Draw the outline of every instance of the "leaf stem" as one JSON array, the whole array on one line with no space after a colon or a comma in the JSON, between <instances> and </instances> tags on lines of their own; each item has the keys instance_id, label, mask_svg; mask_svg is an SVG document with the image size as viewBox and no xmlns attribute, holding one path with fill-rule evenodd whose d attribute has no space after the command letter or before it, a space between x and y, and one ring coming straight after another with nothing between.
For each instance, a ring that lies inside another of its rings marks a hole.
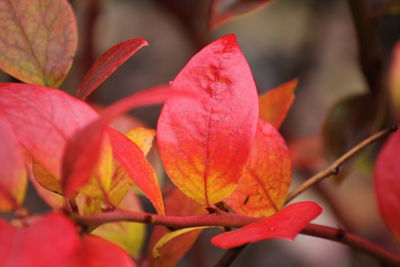
<instances>
[{"instance_id":1,"label":"leaf stem","mask_svg":"<svg viewBox=\"0 0 400 267\"><path fill-rule=\"evenodd\" d=\"M76 222L85 226L95 226L110 222L129 221L168 226L178 228L183 228L201 226L213 226L234 227L238 228L260 220L261 218L245 216L221 211L221 212L209 214L192 216L170 216L153 214L141 212L135 212L120 210L116 210L95 215L83 216L75 215L71 215ZM301 233L342 243L351 247L365 252L383 262L396 265L400 265L400 256L390 252L367 240L355 235L336 228L313 224L308 224Z\"/></svg>"},{"instance_id":2,"label":"leaf stem","mask_svg":"<svg viewBox=\"0 0 400 267\"><path fill-rule=\"evenodd\" d=\"M339 167L345 162L362 150L370 144L374 142L387 134L392 132L398 128L392 126L392 127L382 130L365 139L344 154L326 168L313 176L307 179L290 193L288 195L286 202L287 203L294 199L297 196L309 188L318 183L324 179L336 174L339 172Z\"/></svg>"}]
</instances>

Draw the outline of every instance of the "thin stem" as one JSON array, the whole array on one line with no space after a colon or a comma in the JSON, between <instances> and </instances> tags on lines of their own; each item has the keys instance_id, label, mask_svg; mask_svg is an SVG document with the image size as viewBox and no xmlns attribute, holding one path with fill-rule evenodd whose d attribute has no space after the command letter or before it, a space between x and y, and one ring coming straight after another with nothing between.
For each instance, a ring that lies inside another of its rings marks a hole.
<instances>
[{"instance_id":1,"label":"thin stem","mask_svg":"<svg viewBox=\"0 0 400 267\"><path fill-rule=\"evenodd\" d=\"M216 264L214 267L226 267L230 266L240 253L244 250L247 245L242 245L244 246L235 247L227 250L221 258Z\"/></svg>"},{"instance_id":2,"label":"thin stem","mask_svg":"<svg viewBox=\"0 0 400 267\"><path fill-rule=\"evenodd\" d=\"M85 216L71 215L76 222L85 226L95 226L110 222L127 221L140 222L148 224L153 224L181 228L201 226L215 226L234 227L238 228L260 220L262 218L252 217L223 212L202 215L190 216L171 216L159 215L141 212L134 212L119 210L93 215ZM387 251L373 243L360 237L342 230L326 226L312 224L308 224L301 233L326 239L342 243L354 248L362 251L378 259L383 262L396 265L400 265L400 256Z\"/></svg>"},{"instance_id":3,"label":"thin stem","mask_svg":"<svg viewBox=\"0 0 400 267\"><path fill-rule=\"evenodd\" d=\"M380 261L391 265L398 266L400 265L400 256L385 250L374 243L364 239L354 234L338 229L321 225L313 224L308 224L301 233L303 234L330 240L338 242L359 250L380 260Z\"/></svg>"},{"instance_id":4,"label":"thin stem","mask_svg":"<svg viewBox=\"0 0 400 267\"><path fill-rule=\"evenodd\" d=\"M288 195L286 202L287 203L294 199L297 196L315 184L318 183L324 179L336 174L339 172L339 167L345 162L362 150L370 144L382 137L393 131L397 129L397 127L390 127L379 132L365 139L354 147L348 151L330 165L325 169L319 172L313 176L306 180L296 188L290 193Z\"/></svg>"},{"instance_id":5,"label":"thin stem","mask_svg":"<svg viewBox=\"0 0 400 267\"><path fill-rule=\"evenodd\" d=\"M376 33L376 29L373 20L371 20L372 12L369 1L363 0L348 0L348 4L351 12L357 38L359 54L359 62L370 91L374 94L380 96L386 92L384 92L383 75L383 64L381 51Z\"/></svg>"}]
</instances>

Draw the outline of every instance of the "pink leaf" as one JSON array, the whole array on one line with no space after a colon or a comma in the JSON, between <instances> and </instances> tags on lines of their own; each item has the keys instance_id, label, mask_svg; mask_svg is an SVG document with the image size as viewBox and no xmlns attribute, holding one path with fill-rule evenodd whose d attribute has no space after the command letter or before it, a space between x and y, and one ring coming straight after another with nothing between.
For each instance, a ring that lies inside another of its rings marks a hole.
<instances>
[{"instance_id":1,"label":"pink leaf","mask_svg":"<svg viewBox=\"0 0 400 267\"><path fill-rule=\"evenodd\" d=\"M10 224L6 221L0 218L0 266L5 267L11 267L15 266L22 267L47 267L60 266L75 250L79 243L77 232L72 222L67 219L64 215L54 213L41 217L35 218L28 226L20 227L16 227Z\"/></svg>"},{"instance_id":2,"label":"pink leaf","mask_svg":"<svg viewBox=\"0 0 400 267\"><path fill-rule=\"evenodd\" d=\"M297 235L309 222L315 218L322 212L322 208L317 204L313 202L299 202L290 205L284 208L275 214L269 217L263 219L258 222L250 224L239 229L232 231L223 233L216 236L211 239L213 245L226 249L243 245L249 243L251 243L269 239L280 239L293 240Z\"/></svg>"},{"instance_id":3,"label":"pink leaf","mask_svg":"<svg viewBox=\"0 0 400 267\"><path fill-rule=\"evenodd\" d=\"M59 90L41 86L16 83L5 83L0 85L0 116L6 119L14 132L18 140L41 165L55 177L59 177L61 172L61 160L63 151L67 140L79 129L97 117L96 112L85 103ZM51 190L58 191L55 187Z\"/></svg>"},{"instance_id":4,"label":"pink leaf","mask_svg":"<svg viewBox=\"0 0 400 267\"><path fill-rule=\"evenodd\" d=\"M258 99L257 92L250 69L239 47L235 35L228 35L213 42L193 57L178 75L172 83L172 87L183 88L190 92L198 93L200 97L194 98L171 98L164 104L158 123L157 140L161 156L167 173L176 186L191 198L202 204L212 204L222 200L232 193L236 186L241 173L247 159L256 130L258 115Z\"/></svg>"},{"instance_id":5,"label":"pink leaf","mask_svg":"<svg viewBox=\"0 0 400 267\"><path fill-rule=\"evenodd\" d=\"M93 236L86 235L81 241L79 246L76 250L74 254L67 262L61 265L61 267L107 267L111 266L126 267L132 267L136 266L132 261L128 255L121 248L114 244L104 239Z\"/></svg>"},{"instance_id":6,"label":"pink leaf","mask_svg":"<svg viewBox=\"0 0 400 267\"><path fill-rule=\"evenodd\" d=\"M388 139L382 148L377 159L375 170L375 188L379 209L386 224L397 240L400 241L400 166L399 162L400 154L400 131L395 131Z\"/></svg>"},{"instance_id":7,"label":"pink leaf","mask_svg":"<svg viewBox=\"0 0 400 267\"><path fill-rule=\"evenodd\" d=\"M75 91L75 96L81 99L85 99L89 95L121 65L141 48L149 44L142 38L137 38L133 39L130 39L120 43L112 47L102 54L94 63L86 74L81 83L79 88Z\"/></svg>"}]
</instances>

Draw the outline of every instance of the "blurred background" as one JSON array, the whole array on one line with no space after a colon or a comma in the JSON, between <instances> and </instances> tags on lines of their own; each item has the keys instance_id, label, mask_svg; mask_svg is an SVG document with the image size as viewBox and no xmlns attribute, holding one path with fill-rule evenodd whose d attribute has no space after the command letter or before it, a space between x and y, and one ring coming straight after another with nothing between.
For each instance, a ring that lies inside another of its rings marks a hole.
<instances>
[{"instance_id":1,"label":"blurred background","mask_svg":"<svg viewBox=\"0 0 400 267\"><path fill-rule=\"evenodd\" d=\"M299 85L295 92L295 101L281 130L292 150L295 167L295 175L292 187L321 169L348 149L386 124L387 120L379 103L379 93L371 87L371 83L359 63L359 46L349 2L344 0L275 0L255 10L235 18L212 30L208 28L210 0L76 0L71 2L77 14L80 34L79 50L71 72L61 88L72 93L89 67L100 54L117 43L130 38L144 37L151 46L143 48L116 71L90 98L91 102L107 105L140 90L171 81L194 54L211 41L228 33L236 34L242 50L250 65L260 94L294 78L299 78ZM384 226L377 209L372 178L374 157L380 144L376 144L344 166L337 177L322 182L316 189L308 191L296 200L314 200L323 206L325 211L315 222L351 231L392 251L400 251ZM300 235L294 242L276 241L266 241L248 246L232 266L260 267L265 266L344 266L381 266L378 262L366 255L352 250L338 243ZM400 20L398 16L381 14L388 1L371 1L373 8L370 16L376 15L380 18L373 26L380 49L382 61L377 63L381 69L381 76L386 77L392 49L400 35ZM178 266L213 266L223 254L223 250L212 246L207 240L218 231L207 230ZM139 109L131 114L155 129L160 107ZM26 199L32 209L42 210L37 205L35 196L31 195ZM8 76L0 73L2 82L11 80Z\"/></svg>"}]
</instances>

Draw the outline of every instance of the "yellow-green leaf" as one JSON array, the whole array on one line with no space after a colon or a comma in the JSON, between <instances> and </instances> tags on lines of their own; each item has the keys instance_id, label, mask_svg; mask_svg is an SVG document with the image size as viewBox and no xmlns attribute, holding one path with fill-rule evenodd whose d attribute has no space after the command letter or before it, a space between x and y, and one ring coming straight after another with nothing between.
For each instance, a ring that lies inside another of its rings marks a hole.
<instances>
[{"instance_id":1,"label":"yellow-green leaf","mask_svg":"<svg viewBox=\"0 0 400 267\"><path fill-rule=\"evenodd\" d=\"M71 7L67 0L4 0L0 2L0 68L7 73L24 82L33 84L57 87L62 83L70 68L74 57L77 45L77 29L75 16Z\"/></svg>"},{"instance_id":2,"label":"yellow-green leaf","mask_svg":"<svg viewBox=\"0 0 400 267\"><path fill-rule=\"evenodd\" d=\"M209 226L203 226L201 227L196 227L186 228L171 232L166 234L160 239L158 241L156 244L153 248L153 257L157 258L156 259L160 257L160 255L159 250L167 243L173 239L186 234L194 231L198 232L203 229L211 227ZM176 249L179 249L179 245L178 244L174 244L176 245Z\"/></svg>"},{"instance_id":3,"label":"yellow-green leaf","mask_svg":"<svg viewBox=\"0 0 400 267\"><path fill-rule=\"evenodd\" d=\"M102 237L118 245L127 251L130 255L134 257L138 257L140 253L145 237L145 225L140 223L126 222L116 222L102 225L94 230L92 233L97 236ZM136 211L142 211L140 203L134 192L131 190L125 197L121 203L120 203L119 207L125 210Z\"/></svg>"}]
</instances>

